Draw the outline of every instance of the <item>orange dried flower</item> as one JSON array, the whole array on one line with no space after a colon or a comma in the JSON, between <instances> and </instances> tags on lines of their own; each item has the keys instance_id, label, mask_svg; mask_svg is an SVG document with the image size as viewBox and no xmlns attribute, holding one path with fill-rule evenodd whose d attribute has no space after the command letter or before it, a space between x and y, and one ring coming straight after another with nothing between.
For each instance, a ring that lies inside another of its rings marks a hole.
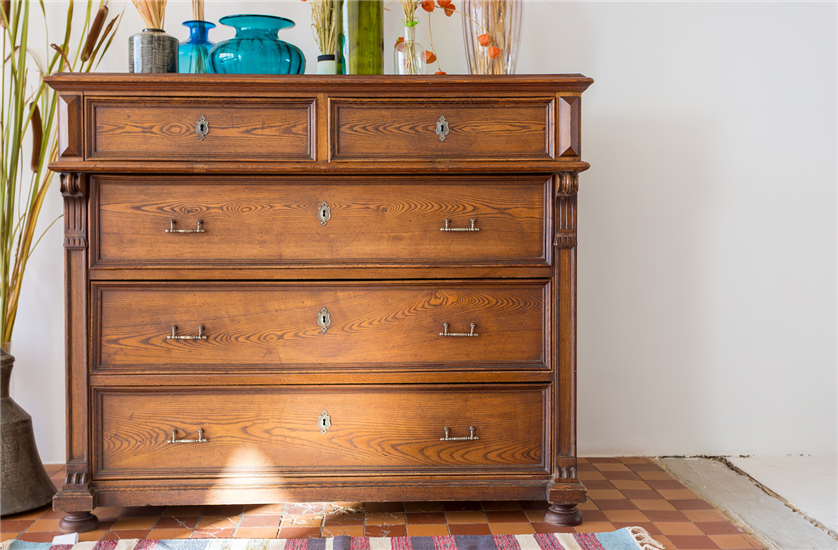
<instances>
[{"instance_id":1,"label":"orange dried flower","mask_svg":"<svg viewBox=\"0 0 838 550\"><path fill-rule=\"evenodd\" d=\"M447 8L451 6L452 2L452 0L437 0L437 4L442 8Z\"/></svg>"},{"instance_id":2,"label":"orange dried flower","mask_svg":"<svg viewBox=\"0 0 838 550\"><path fill-rule=\"evenodd\" d=\"M483 34L478 36L478 41L481 46L488 46L491 42L491 38L489 34Z\"/></svg>"},{"instance_id":3,"label":"orange dried flower","mask_svg":"<svg viewBox=\"0 0 838 550\"><path fill-rule=\"evenodd\" d=\"M447 73L441 70L434 73L436 75L447 75Z\"/></svg>"},{"instance_id":4,"label":"orange dried flower","mask_svg":"<svg viewBox=\"0 0 838 550\"><path fill-rule=\"evenodd\" d=\"M489 57L493 59L497 58L500 54L501 53L501 49L497 47L493 46L488 49L488 53Z\"/></svg>"},{"instance_id":5,"label":"orange dried flower","mask_svg":"<svg viewBox=\"0 0 838 550\"><path fill-rule=\"evenodd\" d=\"M456 9L453 3L448 7L444 8L445 15L449 17L454 13Z\"/></svg>"},{"instance_id":6,"label":"orange dried flower","mask_svg":"<svg viewBox=\"0 0 838 550\"><path fill-rule=\"evenodd\" d=\"M430 64L431 63L435 62L437 58L435 54L433 52L426 50L423 54L426 63Z\"/></svg>"},{"instance_id":7,"label":"orange dried flower","mask_svg":"<svg viewBox=\"0 0 838 550\"><path fill-rule=\"evenodd\" d=\"M404 42L404 37L398 37L394 46L394 48L398 46L400 44Z\"/></svg>"},{"instance_id":8,"label":"orange dried flower","mask_svg":"<svg viewBox=\"0 0 838 550\"><path fill-rule=\"evenodd\" d=\"M435 7L435 5L434 0L422 0L421 4L423 9L428 12L433 12Z\"/></svg>"}]
</instances>

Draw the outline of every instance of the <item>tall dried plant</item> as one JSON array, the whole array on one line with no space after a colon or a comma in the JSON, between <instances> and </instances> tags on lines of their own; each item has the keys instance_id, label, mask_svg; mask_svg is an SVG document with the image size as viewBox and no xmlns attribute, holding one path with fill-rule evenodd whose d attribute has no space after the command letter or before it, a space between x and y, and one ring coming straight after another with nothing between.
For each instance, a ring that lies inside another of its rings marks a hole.
<instances>
[{"instance_id":1,"label":"tall dried plant","mask_svg":"<svg viewBox=\"0 0 838 550\"><path fill-rule=\"evenodd\" d=\"M336 43L337 9L337 0L310 0L312 15L312 31L319 48L321 55L335 55Z\"/></svg>"},{"instance_id":2,"label":"tall dried plant","mask_svg":"<svg viewBox=\"0 0 838 550\"><path fill-rule=\"evenodd\" d=\"M57 111L57 94L42 81L45 75L57 72L89 72L95 69L111 45L121 19L121 13L104 25L107 14L107 0L102 1L93 17L94 0L87 0L84 21L76 47L72 47L74 1L69 0L62 44L49 44L53 51L45 64L39 62L29 44L30 0L14 0L0 4L0 19L2 26L2 55L3 63L0 104L0 137L2 144L0 163L0 187L4 196L0 213L0 300L3 304L0 319L0 343L11 342L26 267L33 251L46 231L54 224L56 219L37 237L36 231L39 218L53 175L47 165L56 159L58 150ZM23 161L24 143L27 133L32 137L32 150L28 167ZM46 12L43 0L39 0L40 9L46 22ZM27 178L26 169L31 172L28 187L24 183Z\"/></svg>"},{"instance_id":3,"label":"tall dried plant","mask_svg":"<svg viewBox=\"0 0 838 550\"><path fill-rule=\"evenodd\" d=\"M193 20L205 21L204 0L191 0L192 12L192 16Z\"/></svg>"},{"instance_id":4,"label":"tall dried plant","mask_svg":"<svg viewBox=\"0 0 838 550\"><path fill-rule=\"evenodd\" d=\"M138 11L148 29L164 29L167 0L131 0Z\"/></svg>"}]
</instances>

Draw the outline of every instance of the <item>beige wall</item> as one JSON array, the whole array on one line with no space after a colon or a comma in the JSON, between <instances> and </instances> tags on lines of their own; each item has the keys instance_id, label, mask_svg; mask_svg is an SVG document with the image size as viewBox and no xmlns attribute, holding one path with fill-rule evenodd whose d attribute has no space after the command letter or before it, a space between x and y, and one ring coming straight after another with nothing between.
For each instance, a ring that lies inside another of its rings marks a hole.
<instances>
[{"instance_id":1,"label":"beige wall","mask_svg":"<svg viewBox=\"0 0 838 550\"><path fill-rule=\"evenodd\" d=\"M830 3L599 3L527 2L518 73L580 72L597 79L583 100L583 156L593 167L581 177L579 243L579 453L584 454L823 454L836 452L836 179L836 4ZM33 416L39 448L46 463L61 462L64 456L62 235L58 226L50 231L31 260L13 341L18 363L13 379L13 395ZM285 15L299 24L281 36L303 48L312 73L317 52L308 24L308 5L301 2L227 2L207 2L207 18L216 21L224 14L252 12ZM465 72L459 19L436 13L433 20L437 50L447 73ZM129 2L120 36L100 69L123 73L127 68L127 37L143 26ZM187 35L179 22L189 18L189 2L170 2L167 30L182 39ZM60 34L65 2L46 2L54 42ZM62 212L57 178L42 219L47 223ZM393 44L399 23L396 2L386 16L385 45ZM216 40L233 35L228 29L212 31ZM122 9L123 2L111 1L112 14ZM393 70L388 50L384 68ZM430 45L420 30L419 42Z\"/></svg>"}]
</instances>

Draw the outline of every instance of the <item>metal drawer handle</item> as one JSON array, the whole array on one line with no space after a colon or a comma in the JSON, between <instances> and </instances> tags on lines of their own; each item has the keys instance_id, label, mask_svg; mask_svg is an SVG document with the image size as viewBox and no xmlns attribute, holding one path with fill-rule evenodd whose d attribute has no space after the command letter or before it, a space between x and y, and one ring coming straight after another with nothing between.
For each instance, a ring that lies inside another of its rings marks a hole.
<instances>
[{"instance_id":1,"label":"metal drawer handle","mask_svg":"<svg viewBox=\"0 0 838 550\"><path fill-rule=\"evenodd\" d=\"M439 334L439 336L452 337L476 337L479 335L474 332L476 326L475 323L471 323L470 327L471 329L469 333L458 333L448 332L449 324L444 322L444 332Z\"/></svg>"},{"instance_id":2,"label":"metal drawer handle","mask_svg":"<svg viewBox=\"0 0 838 550\"><path fill-rule=\"evenodd\" d=\"M480 438L474 435L475 429L473 426L469 426L470 435L466 437L449 437L450 428L444 427L445 436L439 439L442 441L468 441L477 440Z\"/></svg>"},{"instance_id":3,"label":"metal drawer handle","mask_svg":"<svg viewBox=\"0 0 838 550\"><path fill-rule=\"evenodd\" d=\"M170 222L170 228L165 231L167 233L205 233L205 231L202 227L202 220L197 220L197 229L175 229L176 220L172 219Z\"/></svg>"},{"instance_id":4,"label":"metal drawer handle","mask_svg":"<svg viewBox=\"0 0 838 550\"><path fill-rule=\"evenodd\" d=\"M171 335L167 336L167 339L180 340L206 340L207 336L203 335L203 325L199 325L198 330L198 336L191 336L177 335L176 332L178 326L174 325L171 327L172 331Z\"/></svg>"},{"instance_id":5,"label":"metal drawer handle","mask_svg":"<svg viewBox=\"0 0 838 550\"><path fill-rule=\"evenodd\" d=\"M476 232L481 230L475 227L476 218L470 218L470 227L466 228L453 228L449 227L450 219L446 218L444 220L444 227L440 229L440 231L447 232Z\"/></svg>"},{"instance_id":6,"label":"metal drawer handle","mask_svg":"<svg viewBox=\"0 0 838 550\"><path fill-rule=\"evenodd\" d=\"M176 439L177 428L171 431L172 439L166 442L170 444L177 443L206 443L208 440L203 437L203 429L198 430L198 439Z\"/></svg>"}]
</instances>

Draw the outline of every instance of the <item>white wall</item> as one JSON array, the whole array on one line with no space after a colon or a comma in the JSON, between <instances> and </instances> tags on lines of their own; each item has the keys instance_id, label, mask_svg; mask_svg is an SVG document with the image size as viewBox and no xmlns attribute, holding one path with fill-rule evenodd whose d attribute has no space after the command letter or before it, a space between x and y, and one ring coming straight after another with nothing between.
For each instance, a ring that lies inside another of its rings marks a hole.
<instances>
[{"instance_id":1,"label":"white wall","mask_svg":"<svg viewBox=\"0 0 838 550\"><path fill-rule=\"evenodd\" d=\"M837 45L835 3L526 3L518 73L580 72L597 79L583 99L583 156L593 167L581 176L579 248L579 453L584 454L835 454L837 445L836 266ZM31 260L13 342L18 364L13 379L13 395L33 416L39 448L45 463L64 461L62 234L58 226L48 234ZM309 6L301 2L226 2L207 3L207 18L216 21L224 14L252 12L285 15L299 23L282 37L301 46L310 61L318 54L308 26ZM451 74L465 72L459 19L434 13L433 29L444 70ZM100 70L125 72L128 37L143 26L129 2L119 37ZM169 2L168 31L183 39L187 34L178 23L189 18L189 2ZM65 2L46 2L54 42L60 34ZM43 218L45 225L62 211L57 179ZM385 19L385 44L394 43L399 20L395 3ZM212 31L216 41L233 35L227 28ZM112 14L122 9L121 1L111 1Z\"/></svg>"}]
</instances>

